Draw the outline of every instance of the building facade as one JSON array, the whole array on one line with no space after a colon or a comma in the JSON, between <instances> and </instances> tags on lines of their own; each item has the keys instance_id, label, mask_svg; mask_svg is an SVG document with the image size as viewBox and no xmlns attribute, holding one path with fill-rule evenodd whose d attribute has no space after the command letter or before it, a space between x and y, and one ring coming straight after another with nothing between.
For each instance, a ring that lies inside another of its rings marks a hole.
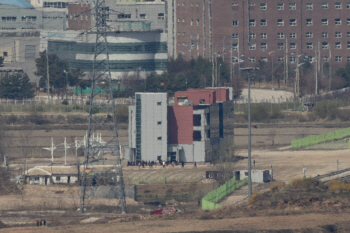
<instances>
[{"instance_id":1,"label":"building facade","mask_svg":"<svg viewBox=\"0 0 350 233\"><path fill-rule=\"evenodd\" d=\"M161 160L166 161L167 157L167 93L135 93L136 101L136 106L129 106L129 146L131 151L130 160L135 161L150 161Z\"/></svg>"},{"instance_id":2,"label":"building facade","mask_svg":"<svg viewBox=\"0 0 350 233\"><path fill-rule=\"evenodd\" d=\"M174 11L174 16L168 18L168 31L173 34L170 36L169 55L176 57L179 53L187 58L201 56L207 58L220 57L229 62L238 62L238 56L246 66L255 66L259 60L271 62L273 58L276 65L283 64L295 68L298 55L304 54L310 61L314 61L319 70L326 61L330 64L334 72L339 68L350 62L350 56L347 51L350 47L350 2L342 0L330 1L308 1L296 0L286 1L276 0L266 1L250 0L249 11L246 0L235 0L231 1L221 0L169 0L168 8L169 15Z\"/></svg>"},{"instance_id":3,"label":"building facade","mask_svg":"<svg viewBox=\"0 0 350 233\"><path fill-rule=\"evenodd\" d=\"M166 35L158 31L150 31L123 31L119 33L110 32L107 37L109 49L109 58L111 73L113 79L120 79L123 74L128 73L133 73L139 71L141 77L145 77L146 74L152 72L161 73L167 69L167 50ZM45 32L41 34L41 38L40 51L44 51L48 48L49 53L53 54L57 54L60 59L65 60L71 69L78 68L84 72L88 72L92 71L94 55L94 50L96 34L92 33L81 33L78 31L67 31L65 32Z\"/></svg>"},{"instance_id":4,"label":"building facade","mask_svg":"<svg viewBox=\"0 0 350 233\"><path fill-rule=\"evenodd\" d=\"M129 106L129 145L131 153L130 158L131 162L138 161L154 161L158 160L182 162L210 162L219 152L219 146L223 143L233 143L233 101L229 99L230 88L222 88L220 89L191 89L187 91L175 93L175 105L160 108L155 98L162 94L158 93L150 93L136 94L136 106ZM161 149L162 155L155 153L155 148ZM166 100L166 94L162 92L163 100ZM162 136L158 136L160 133L159 127L162 127ZM148 97L147 103L142 99ZM164 122L168 123L164 127ZM153 108L157 105L158 109ZM154 141L157 136L157 141Z\"/></svg>"}]
</instances>

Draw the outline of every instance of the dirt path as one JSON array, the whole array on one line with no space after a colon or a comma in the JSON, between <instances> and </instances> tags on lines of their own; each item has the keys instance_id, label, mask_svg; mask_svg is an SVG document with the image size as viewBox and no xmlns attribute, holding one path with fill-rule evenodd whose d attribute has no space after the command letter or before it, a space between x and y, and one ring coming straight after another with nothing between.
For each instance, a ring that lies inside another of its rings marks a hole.
<instances>
[{"instance_id":1,"label":"dirt path","mask_svg":"<svg viewBox=\"0 0 350 233\"><path fill-rule=\"evenodd\" d=\"M43 232L62 233L71 232L69 233L94 232L150 232L154 233L163 232L178 232L201 231L235 230L270 230L291 229L295 230L300 229L320 229L320 226L345 222L349 220L350 214L304 214L306 215L286 216L250 217L231 219L210 220L206 219L200 220L167 220L145 221L138 221L122 223L93 224L79 225L71 225L45 228L31 227L24 227L0 229L0 233L28 233L32 232L39 233Z\"/></svg>"}]
</instances>

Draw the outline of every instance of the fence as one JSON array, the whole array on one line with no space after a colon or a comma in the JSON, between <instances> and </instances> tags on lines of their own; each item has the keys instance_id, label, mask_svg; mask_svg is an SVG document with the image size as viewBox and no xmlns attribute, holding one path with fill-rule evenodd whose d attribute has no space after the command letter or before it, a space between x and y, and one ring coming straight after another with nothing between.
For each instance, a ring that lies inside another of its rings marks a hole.
<instances>
[{"instance_id":1,"label":"fence","mask_svg":"<svg viewBox=\"0 0 350 233\"><path fill-rule=\"evenodd\" d=\"M304 107L304 104L300 102L262 102L258 103L251 103L252 107L259 105L261 106L262 105L267 107L265 108L271 108L271 110L272 112L272 109L277 108L281 111L291 110L296 111L303 111ZM243 112L248 109L248 103L236 102L235 101L234 108L235 112L240 113L238 112Z\"/></svg>"},{"instance_id":2,"label":"fence","mask_svg":"<svg viewBox=\"0 0 350 233\"><path fill-rule=\"evenodd\" d=\"M228 181L217 189L210 192L204 197L202 199L202 210L207 210L218 209L222 207L217 203L223 198L232 192L236 189L239 188L248 183L248 178L246 178L236 183L236 179L234 178Z\"/></svg>"},{"instance_id":3,"label":"fence","mask_svg":"<svg viewBox=\"0 0 350 233\"><path fill-rule=\"evenodd\" d=\"M338 130L323 134L317 135L313 135L305 137L300 139L292 140L291 143L291 149L299 149L305 147L306 147L317 144L340 139L350 136L350 128L346 128L344 129Z\"/></svg>"}]
</instances>

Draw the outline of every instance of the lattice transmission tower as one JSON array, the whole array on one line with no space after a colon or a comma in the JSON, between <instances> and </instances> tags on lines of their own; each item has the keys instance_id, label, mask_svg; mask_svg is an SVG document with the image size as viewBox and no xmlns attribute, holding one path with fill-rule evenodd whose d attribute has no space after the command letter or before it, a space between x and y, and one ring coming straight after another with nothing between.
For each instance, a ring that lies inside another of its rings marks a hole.
<instances>
[{"instance_id":1,"label":"lattice transmission tower","mask_svg":"<svg viewBox=\"0 0 350 233\"><path fill-rule=\"evenodd\" d=\"M107 27L107 13L105 5L105 0L96 0L94 8L96 24L94 29L90 33L96 36L94 52L94 56L91 79L91 89L88 124L88 129L86 139L86 144L84 154L84 169L81 187L80 204L80 210L82 213L91 205L91 201L97 196L93 195L97 188L102 187L109 189L108 193L109 197L119 199L119 203L122 213L126 213L125 189L124 185L123 174L121 163L115 104L113 96L112 80L111 76L107 36L108 32ZM101 160L101 154L107 154L111 155L107 162L112 163L107 170L94 170L94 166L91 162ZM96 142L93 138L94 132L104 130L110 130L111 139L103 143ZM107 98L99 101L95 98L101 92L107 93ZM96 114L103 112L107 113L106 115Z\"/></svg>"}]
</instances>

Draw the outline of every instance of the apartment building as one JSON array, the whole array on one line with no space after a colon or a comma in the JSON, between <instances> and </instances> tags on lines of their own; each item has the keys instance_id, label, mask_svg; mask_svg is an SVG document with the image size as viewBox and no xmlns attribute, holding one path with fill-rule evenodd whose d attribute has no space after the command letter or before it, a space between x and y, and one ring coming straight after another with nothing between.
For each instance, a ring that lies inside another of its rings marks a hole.
<instances>
[{"instance_id":1,"label":"apartment building","mask_svg":"<svg viewBox=\"0 0 350 233\"><path fill-rule=\"evenodd\" d=\"M333 71L350 61L350 22L350 1L345 0L325 1L312 1L292 0L288 1L274 0L267 1L255 0L250 0L249 11L246 0L234 0L230 1L224 0L171 0L174 5L174 20L169 19L169 28L174 27L173 42L174 48L168 48L172 56L183 55L187 58L200 56L208 58L220 56L227 61L237 62L239 56L244 63L250 66L257 64L258 60L263 60L269 62L272 58L277 63L287 63L292 67L296 65L297 55L306 54L311 62L315 57L319 58L319 67L325 62L331 63Z\"/></svg>"}]
</instances>

